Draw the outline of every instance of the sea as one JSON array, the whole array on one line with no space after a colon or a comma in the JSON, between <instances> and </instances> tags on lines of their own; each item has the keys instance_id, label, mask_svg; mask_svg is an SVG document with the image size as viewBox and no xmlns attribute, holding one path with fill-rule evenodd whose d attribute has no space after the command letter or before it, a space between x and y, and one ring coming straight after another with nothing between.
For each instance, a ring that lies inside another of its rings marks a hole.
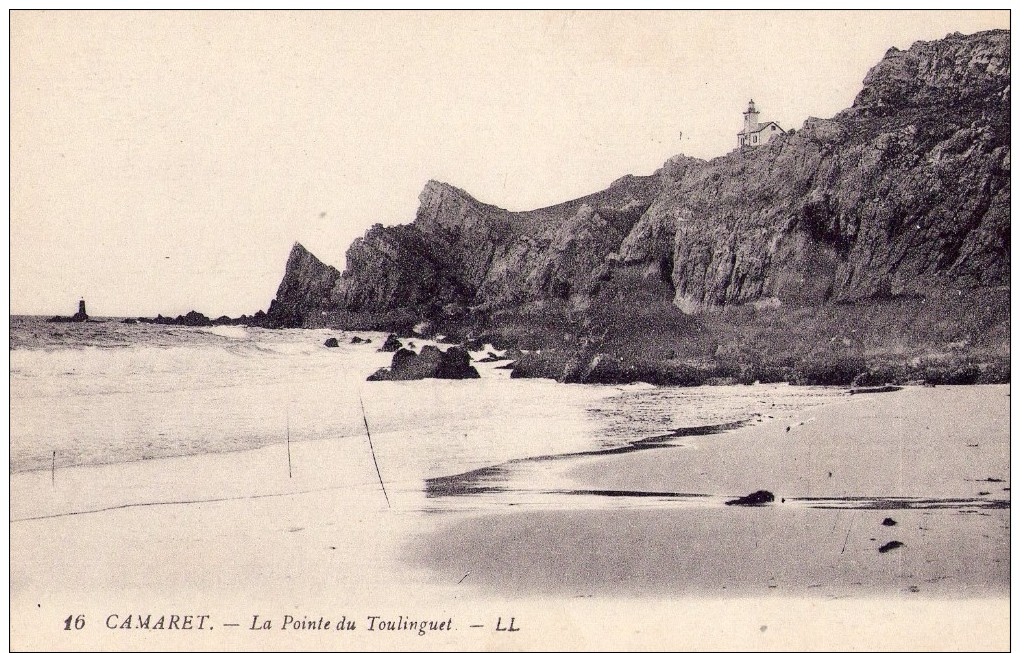
<instances>
[{"instance_id":1,"label":"sea","mask_svg":"<svg viewBox=\"0 0 1020 653\"><path fill-rule=\"evenodd\" d=\"M805 409L836 400L844 393L838 389L769 385L676 388L644 384L610 385L564 384L545 379L511 379L504 362L476 362L496 349L471 353L480 379L367 382L370 373L389 364L393 354L377 351L387 333L296 329L274 330L241 326L192 327L125 323L119 318L100 318L84 323L50 323L42 316L12 316L10 326L10 474L58 474L59 470L288 446L319 440L371 440L372 447L358 450L384 464L380 475L399 480L404 491L426 496L432 480L512 461L623 450L637 442L663 440L686 429L726 425L729 429L770 419L787 419ZM419 348L434 341L405 337L404 346ZM325 339L337 337L339 347L324 347ZM355 335L371 343L351 343Z\"/></svg>"}]
</instances>

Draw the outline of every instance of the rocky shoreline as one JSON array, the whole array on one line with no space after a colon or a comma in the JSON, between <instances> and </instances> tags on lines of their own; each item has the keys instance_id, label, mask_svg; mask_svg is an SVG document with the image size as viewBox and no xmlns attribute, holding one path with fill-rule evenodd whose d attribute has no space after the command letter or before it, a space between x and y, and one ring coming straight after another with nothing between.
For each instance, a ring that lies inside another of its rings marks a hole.
<instances>
[{"instance_id":1,"label":"rocky shoreline","mask_svg":"<svg viewBox=\"0 0 1020 653\"><path fill-rule=\"evenodd\" d=\"M759 147L743 147L709 161L678 155L649 175L625 175L601 191L540 210L513 212L486 203L447 183L428 181L413 223L391 226L376 225L350 246L342 273L296 242L269 310L250 316L209 318L197 313L137 321L192 326L235 324L273 328L304 327L393 332L398 336L446 336L446 343L490 342L500 350L520 350L513 363L514 377L547 377L570 383L644 382L681 385L781 382L836 385L920 382L959 384L1008 382L1010 367L1010 32L998 30L915 43L905 52L892 47L866 75L852 106L827 119L814 118Z\"/></svg>"}]
</instances>

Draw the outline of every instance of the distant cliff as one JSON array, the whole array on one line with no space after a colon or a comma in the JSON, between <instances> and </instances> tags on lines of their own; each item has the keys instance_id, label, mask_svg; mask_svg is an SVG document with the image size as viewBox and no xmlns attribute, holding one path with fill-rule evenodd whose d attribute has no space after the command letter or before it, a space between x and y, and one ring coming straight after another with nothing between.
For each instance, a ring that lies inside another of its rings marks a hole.
<instances>
[{"instance_id":1,"label":"distant cliff","mask_svg":"<svg viewBox=\"0 0 1020 653\"><path fill-rule=\"evenodd\" d=\"M1010 270L1010 32L993 31L967 36L955 33L939 41L915 43L907 52L891 49L867 75L853 106L828 119L810 118L801 128L761 147L741 149L708 161L677 155L651 176L625 176L603 191L549 208L515 213L480 202L461 190L433 180L424 186L416 219L409 225L376 226L350 246L342 275L296 244L269 315L288 324L307 324L344 316L403 315L410 319L472 318L486 325L502 311L557 306L565 313L594 310L618 289L643 287L651 302L665 298L686 315L696 315L736 306L793 308L930 296L1008 285Z\"/></svg>"}]
</instances>

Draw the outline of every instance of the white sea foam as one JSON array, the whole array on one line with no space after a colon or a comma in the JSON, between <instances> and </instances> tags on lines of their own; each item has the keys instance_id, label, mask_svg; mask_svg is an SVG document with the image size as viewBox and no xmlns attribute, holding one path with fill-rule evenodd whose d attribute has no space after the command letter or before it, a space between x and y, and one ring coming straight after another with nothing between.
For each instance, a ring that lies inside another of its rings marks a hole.
<instances>
[{"instance_id":1,"label":"white sea foam","mask_svg":"<svg viewBox=\"0 0 1020 653\"><path fill-rule=\"evenodd\" d=\"M206 328L211 333L227 338L238 339L246 339L248 336L248 332L246 328L242 326L220 325Z\"/></svg>"},{"instance_id":2,"label":"white sea foam","mask_svg":"<svg viewBox=\"0 0 1020 653\"><path fill-rule=\"evenodd\" d=\"M368 374L390 363L392 355L377 351L386 334L357 333L374 341L369 344L350 344L353 334L329 330L272 330L236 327L246 334L242 340L208 328L93 323L78 331L64 324L58 330L42 323L14 324L18 332L11 355L11 472L49 469L56 451L56 467L107 464L184 455L254 449L272 445L332 438L365 437L362 409L372 431L379 462L390 482L409 491L420 491L423 478L459 473L513 459L616 447L639 438L665 434L676 428L736 421L767 409L778 415L828 400L834 391L783 387L661 388L640 384L624 386L568 385L542 379L509 379L509 371L478 363L482 379L367 383ZM338 337L338 348L323 347L328 337ZM346 462L337 460L337 472L342 475ZM418 348L430 341L414 339Z\"/></svg>"}]
</instances>

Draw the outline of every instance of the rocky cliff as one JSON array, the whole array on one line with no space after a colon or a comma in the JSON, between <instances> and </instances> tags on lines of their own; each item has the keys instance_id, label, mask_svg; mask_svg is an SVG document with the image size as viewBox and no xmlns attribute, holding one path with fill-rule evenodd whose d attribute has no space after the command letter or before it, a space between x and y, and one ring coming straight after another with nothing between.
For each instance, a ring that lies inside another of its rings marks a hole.
<instances>
[{"instance_id":1,"label":"rocky cliff","mask_svg":"<svg viewBox=\"0 0 1020 653\"><path fill-rule=\"evenodd\" d=\"M559 306L565 312L595 310L622 288L643 288L649 302L666 299L683 314L701 314L735 306L790 308L932 296L1009 284L1010 125L1010 32L993 31L914 44L907 52L891 49L867 75L853 105L830 119L809 119L802 127L761 147L740 149L709 161L677 155L649 177L623 176L604 191L545 209L517 213L488 205L447 184L430 181L422 191L417 216L410 225L376 226L351 246L342 275L296 245L270 314L297 323L316 315L379 314L399 310L418 319L490 318L512 308Z\"/></svg>"}]
</instances>

